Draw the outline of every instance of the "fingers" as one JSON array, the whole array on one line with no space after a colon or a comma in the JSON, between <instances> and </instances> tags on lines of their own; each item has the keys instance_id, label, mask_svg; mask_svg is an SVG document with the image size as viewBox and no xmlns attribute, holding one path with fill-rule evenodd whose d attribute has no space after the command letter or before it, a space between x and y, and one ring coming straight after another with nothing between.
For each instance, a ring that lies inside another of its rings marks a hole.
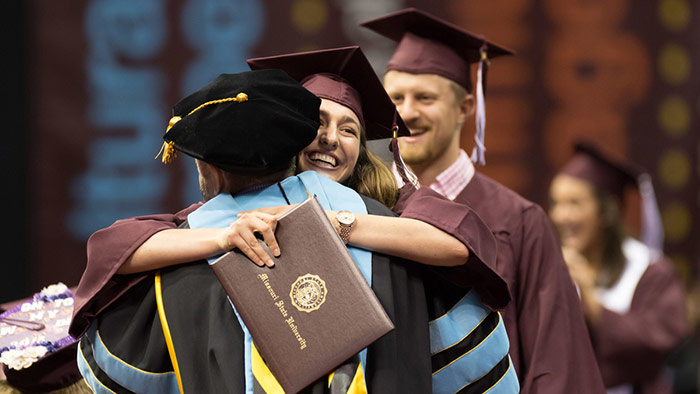
<instances>
[{"instance_id":1,"label":"fingers","mask_svg":"<svg viewBox=\"0 0 700 394\"><path fill-rule=\"evenodd\" d=\"M276 216L260 212L239 213L239 219L229 227L228 242L229 246L237 248L256 264L260 266L274 267L274 261L261 245L256 236L256 233L260 233L274 256L280 256L280 249L275 237L274 232L276 228L277 221Z\"/></svg>"},{"instance_id":2,"label":"fingers","mask_svg":"<svg viewBox=\"0 0 700 394\"><path fill-rule=\"evenodd\" d=\"M274 262L272 259L263 248L257 238L255 237L254 232L244 232L240 235L244 242L239 248L247 257L260 266L274 267Z\"/></svg>"},{"instance_id":3,"label":"fingers","mask_svg":"<svg viewBox=\"0 0 700 394\"><path fill-rule=\"evenodd\" d=\"M276 257L280 257L280 249L274 234L274 227L267 225L262 228L258 231L263 237L264 242L268 245L268 247L272 253Z\"/></svg>"}]
</instances>

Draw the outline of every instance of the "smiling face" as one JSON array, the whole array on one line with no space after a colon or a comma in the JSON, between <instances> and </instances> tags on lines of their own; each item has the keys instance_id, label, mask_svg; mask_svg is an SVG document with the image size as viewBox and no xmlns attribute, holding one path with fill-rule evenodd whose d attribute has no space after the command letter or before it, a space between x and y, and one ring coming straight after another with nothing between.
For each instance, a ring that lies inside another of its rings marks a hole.
<instances>
[{"instance_id":1,"label":"smiling face","mask_svg":"<svg viewBox=\"0 0 700 394\"><path fill-rule=\"evenodd\" d=\"M571 247L581 253L588 253L601 239L605 222L592 185L582 180L566 175L559 175L554 178L550 187L550 204L549 215L559 234L563 246Z\"/></svg>"},{"instance_id":2,"label":"smiling face","mask_svg":"<svg viewBox=\"0 0 700 394\"><path fill-rule=\"evenodd\" d=\"M453 82L443 77L432 74L413 74L392 70L385 75L384 82L385 89L397 107L399 113L412 133L410 137L401 137L399 141L402 158L410 167L439 165L446 168L455 161L459 153L461 128L473 106L473 99L471 95L457 97Z\"/></svg>"},{"instance_id":3,"label":"smiling face","mask_svg":"<svg viewBox=\"0 0 700 394\"><path fill-rule=\"evenodd\" d=\"M316 139L300 153L298 163L302 171L313 170L337 182L344 182L352 175L359 156L360 148L361 126L358 118L352 110L331 100L322 99L320 109L320 125Z\"/></svg>"}]
</instances>

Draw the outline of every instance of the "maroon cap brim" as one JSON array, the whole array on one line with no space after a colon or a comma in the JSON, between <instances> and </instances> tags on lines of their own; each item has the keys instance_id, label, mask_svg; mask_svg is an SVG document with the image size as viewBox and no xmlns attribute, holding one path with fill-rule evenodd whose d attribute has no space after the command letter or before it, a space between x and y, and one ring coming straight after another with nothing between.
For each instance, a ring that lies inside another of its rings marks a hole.
<instances>
[{"instance_id":1,"label":"maroon cap brim","mask_svg":"<svg viewBox=\"0 0 700 394\"><path fill-rule=\"evenodd\" d=\"M437 74L452 80L471 91L471 84L469 74L469 64L477 62L481 59L481 52L482 46L488 58L494 58L505 55L511 55L515 52L487 40L482 36L471 33L453 24L414 8L409 8L360 24L363 26L399 43L398 47L388 65L386 70L395 70L418 74Z\"/></svg>"},{"instance_id":2,"label":"maroon cap brim","mask_svg":"<svg viewBox=\"0 0 700 394\"><path fill-rule=\"evenodd\" d=\"M622 199L625 186L637 186L637 177L643 172L634 165L615 155L610 152L604 152L598 147L587 141L577 141L574 147L575 152L573 156L558 173L566 175L591 183L597 189Z\"/></svg>"}]
</instances>

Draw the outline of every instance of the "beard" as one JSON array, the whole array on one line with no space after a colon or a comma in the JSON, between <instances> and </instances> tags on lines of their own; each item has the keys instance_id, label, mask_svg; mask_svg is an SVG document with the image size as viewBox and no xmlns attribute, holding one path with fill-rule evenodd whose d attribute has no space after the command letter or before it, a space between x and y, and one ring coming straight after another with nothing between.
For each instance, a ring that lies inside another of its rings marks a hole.
<instances>
[{"instance_id":1,"label":"beard","mask_svg":"<svg viewBox=\"0 0 700 394\"><path fill-rule=\"evenodd\" d=\"M451 148L452 144L459 144L459 137L461 133L461 125L455 124L453 133L445 133L445 130L435 129L433 125L429 126L423 122L414 126L409 124L408 128L427 129L426 133L418 143L412 143L402 142L403 138L399 138L399 145L401 157L406 164L410 166L420 166L425 167L429 166L439 159Z\"/></svg>"},{"instance_id":2,"label":"beard","mask_svg":"<svg viewBox=\"0 0 700 394\"><path fill-rule=\"evenodd\" d=\"M401 157L406 164L410 166L429 164L433 158L432 148L428 142L419 145L402 143L399 137L399 148Z\"/></svg>"}]
</instances>

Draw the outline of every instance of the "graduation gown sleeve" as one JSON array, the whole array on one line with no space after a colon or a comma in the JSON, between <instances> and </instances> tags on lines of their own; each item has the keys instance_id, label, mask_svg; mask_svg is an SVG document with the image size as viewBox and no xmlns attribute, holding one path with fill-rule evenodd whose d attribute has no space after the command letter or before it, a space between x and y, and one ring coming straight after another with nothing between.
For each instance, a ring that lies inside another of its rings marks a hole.
<instances>
[{"instance_id":1,"label":"graduation gown sleeve","mask_svg":"<svg viewBox=\"0 0 700 394\"><path fill-rule=\"evenodd\" d=\"M634 292L629 311L625 313L618 313L604 308L600 326L590 328L592 339L605 384L610 387L625 383L632 383L642 386L660 376L664 362L670 351L684 339L688 332L688 324L686 314L684 288L671 263L666 260L661 260L649 265L643 274Z\"/></svg>"},{"instance_id":2,"label":"graduation gown sleeve","mask_svg":"<svg viewBox=\"0 0 700 394\"><path fill-rule=\"evenodd\" d=\"M497 253L497 243L491 230L475 211L467 205L451 201L426 186L417 190L405 186L401 191L400 198L394 210L402 217L416 219L427 223L451 235L461 241L469 250L470 256L463 266L455 267L434 267L435 271L457 285L464 287L471 287L476 289L483 303L493 310L502 308L510 302L511 296L506 282L498 273L496 269Z\"/></svg>"},{"instance_id":3,"label":"graduation gown sleeve","mask_svg":"<svg viewBox=\"0 0 700 394\"><path fill-rule=\"evenodd\" d=\"M516 245L517 273L520 279L515 286L517 326L519 341L519 356L522 384L522 393L603 393L602 383L577 294L563 259L559 245L548 217L538 205L531 205L522 211L522 221L519 233L514 235L514 240L521 240L522 244Z\"/></svg>"},{"instance_id":4,"label":"graduation gown sleeve","mask_svg":"<svg viewBox=\"0 0 700 394\"><path fill-rule=\"evenodd\" d=\"M75 304L70 333L76 338L83 334L95 316L123 293L144 278L145 274L121 275L116 275L116 272L131 254L142 244L155 233L167 229L175 228L185 221L188 214L202 204L195 204L175 214L164 214L144 216L121 220L117 221L109 227L95 232L87 241L87 265L75 293Z\"/></svg>"},{"instance_id":5,"label":"graduation gown sleeve","mask_svg":"<svg viewBox=\"0 0 700 394\"><path fill-rule=\"evenodd\" d=\"M604 388L576 290L570 277L551 222L541 207L527 200L482 174L477 172L464 190L453 200L474 210L491 230L498 243L495 270L506 282L513 300L501 311L510 343L510 353L520 381L521 393L604 393Z\"/></svg>"}]
</instances>

